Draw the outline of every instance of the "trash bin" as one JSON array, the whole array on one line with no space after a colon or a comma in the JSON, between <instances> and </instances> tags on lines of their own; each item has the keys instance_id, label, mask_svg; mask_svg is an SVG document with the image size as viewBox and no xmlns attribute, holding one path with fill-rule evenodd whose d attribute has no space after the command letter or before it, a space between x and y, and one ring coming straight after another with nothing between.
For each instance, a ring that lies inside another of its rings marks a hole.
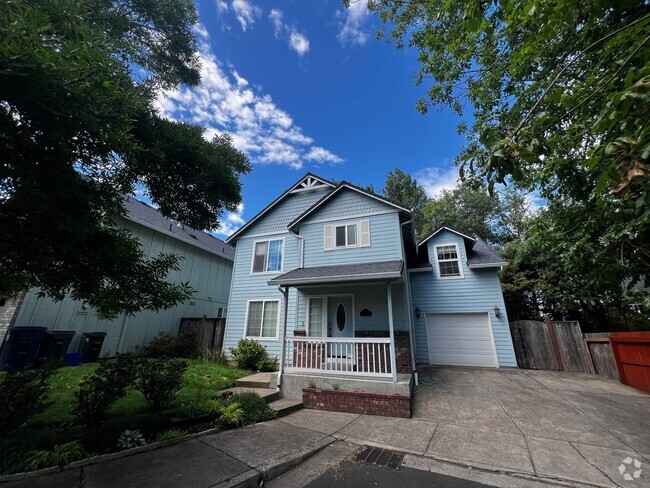
<instances>
[{"instance_id":1,"label":"trash bin","mask_svg":"<svg viewBox=\"0 0 650 488\"><path fill-rule=\"evenodd\" d=\"M92 332L90 333L84 333L83 336L81 350L83 357L82 362L87 363L97 362L105 338L107 334L104 332Z\"/></svg>"},{"instance_id":2,"label":"trash bin","mask_svg":"<svg viewBox=\"0 0 650 488\"><path fill-rule=\"evenodd\" d=\"M0 365L3 369L22 370L28 365L36 361L40 346L47 331L47 327L14 327L9 330L1 360Z\"/></svg>"},{"instance_id":3,"label":"trash bin","mask_svg":"<svg viewBox=\"0 0 650 488\"><path fill-rule=\"evenodd\" d=\"M63 360L70 344L76 332L74 331L59 331L51 330L46 334L39 351L38 357L50 360Z\"/></svg>"}]
</instances>

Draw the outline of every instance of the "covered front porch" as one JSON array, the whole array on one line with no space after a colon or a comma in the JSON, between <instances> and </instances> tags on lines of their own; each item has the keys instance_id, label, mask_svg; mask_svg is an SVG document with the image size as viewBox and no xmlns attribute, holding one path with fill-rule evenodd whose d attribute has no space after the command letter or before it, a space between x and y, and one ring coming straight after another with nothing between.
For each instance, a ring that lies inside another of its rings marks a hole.
<instances>
[{"instance_id":1,"label":"covered front porch","mask_svg":"<svg viewBox=\"0 0 650 488\"><path fill-rule=\"evenodd\" d=\"M282 351L279 364L278 383L285 397L292 398L317 394L321 397L333 397L332 391L338 391L338 397L354 392L359 396L377 395L410 398L412 378L415 367L412 351L412 324L410 298L403 276L403 261L305 268L297 269L271 280L269 284L279 285L284 297L282 328ZM289 311L289 303L296 304ZM343 400L338 398L335 403L340 404Z\"/></svg>"}]
</instances>

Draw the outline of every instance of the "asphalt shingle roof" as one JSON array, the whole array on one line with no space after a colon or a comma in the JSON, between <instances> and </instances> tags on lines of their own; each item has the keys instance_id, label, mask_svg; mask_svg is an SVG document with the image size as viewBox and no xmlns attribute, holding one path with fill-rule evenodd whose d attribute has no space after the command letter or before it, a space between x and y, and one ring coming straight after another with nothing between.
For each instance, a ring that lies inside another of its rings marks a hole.
<instances>
[{"instance_id":1,"label":"asphalt shingle roof","mask_svg":"<svg viewBox=\"0 0 650 488\"><path fill-rule=\"evenodd\" d=\"M295 269L268 281L269 285L295 285L313 283L334 283L348 281L366 281L386 279L397 279L401 277L404 264L402 260L392 261L377 262L343 265L337 265L302 268Z\"/></svg>"},{"instance_id":2,"label":"asphalt shingle roof","mask_svg":"<svg viewBox=\"0 0 650 488\"><path fill-rule=\"evenodd\" d=\"M481 239L477 237L474 245L468 253L468 258L467 262L469 267L476 266L482 267L485 266L494 266L505 265L506 263L505 259L503 258L493 250Z\"/></svg>"},{"instance_id":3,"label":"asphalt shingle roof","mask_svg":"<svg viewBox=\"0 0 650 488\"><path fill-rule=\"evenodd\" d=\"M126 196L123 200L123 204L127 213L125 217L130 220L147 225L166 234L171 234L181 240L202 248L231 260L234 260L235 252L234 248L227 244L222 240L207 233L207 232L191 229L163 216L158 210L144 202L138 200L132 196Z\"/></svg>"}]
</instances>

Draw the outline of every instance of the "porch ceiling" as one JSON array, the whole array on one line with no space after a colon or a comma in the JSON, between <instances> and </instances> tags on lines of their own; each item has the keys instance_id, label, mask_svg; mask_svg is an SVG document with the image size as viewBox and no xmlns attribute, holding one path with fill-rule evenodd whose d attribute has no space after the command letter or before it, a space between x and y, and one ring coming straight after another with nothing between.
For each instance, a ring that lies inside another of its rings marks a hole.
<instances>
[{"instance_id":1,"label":"porch ceiling","mask_svg":"<svg viewBox=\"0 0 650 488\"><path fill-rule=\"evenodd\" d=\"M291 286L322 284L332 284L346 282L362 282L399 280L402 276L404 263L401 259L394 261L389 261L342 265L324 266L304 268L298 268L281 275L268 281L268 285Z\"/></svg>"}]
</instances>

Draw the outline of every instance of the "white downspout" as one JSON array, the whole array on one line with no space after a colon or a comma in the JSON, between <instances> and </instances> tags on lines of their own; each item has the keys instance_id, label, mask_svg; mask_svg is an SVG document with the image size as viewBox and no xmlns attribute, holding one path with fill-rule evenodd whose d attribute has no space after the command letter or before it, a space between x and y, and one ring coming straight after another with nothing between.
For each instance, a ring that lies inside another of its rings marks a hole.
<instances>
[{"instance_id":1,"label":"white downspout","mask_svg":"<svg viewBox=\"0 0 650 488\"><path fill-rule=\"evenodd\" d=\"M288 300L289 294L288 287L283 287L279 286L278 289L283 295L284 298L283 303L283 310L282 333L281 355L280 360L277 383L277 388L280 389L285 362L286 346L287 327L288 307Z\"/></svg>"}]
</instances>

